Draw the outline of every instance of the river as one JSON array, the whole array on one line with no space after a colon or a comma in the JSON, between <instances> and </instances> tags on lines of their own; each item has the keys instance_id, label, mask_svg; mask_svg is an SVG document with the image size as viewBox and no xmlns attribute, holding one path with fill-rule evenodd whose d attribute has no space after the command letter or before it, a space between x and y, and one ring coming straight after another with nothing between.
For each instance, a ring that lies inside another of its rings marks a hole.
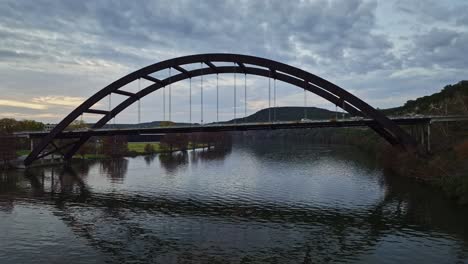
<instances>
[{"instance_id":1,"label":"river","mask_svg":"<svg viewBox=\"0 0 468 264\"><path fill-rule=\"evenodd\" d=\"M276 142L267 144L236 144L228 150L202 151L89 162L77 162L67 166L35 168L25 171L0 172L0 263L243 263L468 263L468 224L467 207L461 207L429 187L386 173L367 155L351 148Z\"/></svg>"}]
</instances>

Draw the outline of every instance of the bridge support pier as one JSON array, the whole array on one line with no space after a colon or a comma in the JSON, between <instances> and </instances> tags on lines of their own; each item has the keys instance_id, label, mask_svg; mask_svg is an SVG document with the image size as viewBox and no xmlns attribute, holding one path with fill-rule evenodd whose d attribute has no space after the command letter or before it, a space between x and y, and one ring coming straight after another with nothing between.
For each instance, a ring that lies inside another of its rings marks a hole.
<instances>
[{"instance_id":1,"label":"bridge support pier","mask_svg":"<svg viewBox=\"0 0 468 264\"><path fill-rule=\"evenodd\" d=\"M431 123L429 122L424 122L426 123L410 126L412 127L408 128L408 132L415 138L419 146L420 146L419 149L424 152L429 153L431 152Z\"/></svg>"},{"instance_id":2,"label":"bridge support pier","mask_svg":"<svg viewBox=\"0 0 468 264\"><path fill-rule=\"evenodd\" d=\"M32 152L34 148L34 140L31 136L30 138L30 151Z\"/></svg>"},{"instance_id":3,"label":"bridge support pier","mask_svg":"<svg viewBox=\"0 0 468 264\"><path fill-rule=\"evenodd\" d=\"M426 149L429 154L431 151L431 143L430 139L431 133L431 125L432 124L428 123L426 129L426 134L427 132L426 137L427 137L426 144Z\"/></svg>"},{"instance_id":4,"label":"bridge support pier","mask_svg":"<svg viewBox=\"0 0 468 264\"><path fill-rule=\"evenodd\" d=\"M426 123L426 124L421 125L420 130L421 130L420 143L423 149L426 153L430 153L431 151L431 138L430 140L431 134L431 125L430 123Z\"/></svg>"},{"instance_id":5,"label":"bridge support pier","mask_svg":"<svg viewBox=\"0 0 468 264\"><path fill-rule=\"evenodd\" d=\"M425 147L426 149L425 140L425 126L423 125L421 125L420 128L421 135L420 142L424 149Z\"/></svg>"}]
</instances>

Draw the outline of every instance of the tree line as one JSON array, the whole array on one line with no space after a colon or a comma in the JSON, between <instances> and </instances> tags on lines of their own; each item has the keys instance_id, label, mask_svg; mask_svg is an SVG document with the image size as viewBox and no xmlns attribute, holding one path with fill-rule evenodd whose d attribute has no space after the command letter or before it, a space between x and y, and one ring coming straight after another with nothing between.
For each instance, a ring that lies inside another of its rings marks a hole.
<instances>
[{"instance_id":1,"label":"tree line","mask_svg":"<svg viewBox=\"0 0 468 264\"><path fill-rule=\"evenodd\" d=\"M44 130L45 126L45 124L44 123L32 120L16 120L12 118L2 118L4 119L0 119L0 134L7 135L11 134L15 132L26 131L40 131Z\"/></svg>"},{"instance_id":2,"label":"tree line","mask_svg":"<svg viewBox=\"0 0 468 264\"><path fill-rule=\"evenodd\" d=\"M28 145L28 140L21 138L17 138L13 136L13 133L23 131L41 131L45 129L45 124L32 120L16 120L12 118L4 118L0 120L0 161L5 167L9 161L16 159L17 155L17 150Z\"/></svg>"}]
</instances>

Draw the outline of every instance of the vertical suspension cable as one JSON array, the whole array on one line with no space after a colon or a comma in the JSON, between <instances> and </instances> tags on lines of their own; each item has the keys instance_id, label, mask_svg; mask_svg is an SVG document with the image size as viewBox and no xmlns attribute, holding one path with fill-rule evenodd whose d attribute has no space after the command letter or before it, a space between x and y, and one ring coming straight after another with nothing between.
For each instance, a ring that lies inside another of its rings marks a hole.
<instances>
[{"instance_id":1,"label":"vertical suspension cable","mask_svg":"<svg viewBox=\"0 0 468 264\"><path fill-rule=\"evenodd\" d=\"M335 103L335 120L338 120L338 114L337 110L337 106Z\"/></svg>"},{"instance_id":2,"label":"vertical suspension cable","mask_svg":"<svg viewBox=\"0 0 468 264\"><path fill-rule=\"evenodd\" d=\"M202 72L203 63L200 63L201 77L200 81L201 95L201 124L203 124L203 70Z\"/></svg>"},{"instance_id":3,"label":"vertical suspension cable","mask_svg":"<svg viewBox=\"0 0 468 264\"><path fill-rule=\"evenodd\" d=\"M246 122L247 114L247 76L245 72L244 77L244 122Z\"/></svg>"},{"instance_id":4,"label":"vertical suspension cable","mask_svg":"<svg viewBox=\"0 0 468 264\"><path fill-rule=\"evenodd\" d=\"M87 66L86 69L86 80L89 80L89 72ZM83 123L83 119L84 113L81 113L80 121L81 125ZM53 174L53 169L52 172Z\"/></svg>"},{"instance_id":5,"label":"vertical suspension cable","mask_svg":"<svg viewBox=\"0 0 468 264\"><path fill-rule=\"evenodd\" d=\"M236 67L234 62L234 121L236 124L236 92L237 94L236 89Z\"/></svg>"},{"instance_id":6,"label":"vertical suspension cable","mask_svg":"<svg viewBox=\"0 0 468 264\"><path fill-rule=\"evenodd\" d=\"M108 109L110 113L112 110L112 96L110 95L112 95L110 92L109 97L109 104ZM115 117L111 118L113 119L113 123L115 126Z\"/></svg>"},{"instance_id":7,"label":"vertical suspension cable","mask_svg":"<svg viewBox=\"0 0 468 264\"><path fill-rule=\"evenodd\" d=\"M141 78L138 78L138 126L140 126L141 122L141 102L139 92L140 94L141 88Z\"/></svg>"},{"instance_id":8,"label":"vertical suspension cable","mask_svg":"<svg viewBox=\"0 0 468 264\"><path fill-rule=\"evenodd\" d=\"M274 103L273 102L274 112L274 116L273 120L276 121L276 78L274 78L274 93L273 97Z\"/></svg>"},{"instance_id":9,"label":"vertical suspension cable","mask_svg":"<svg viewBox=\"0 0 468 264\"><path fill-rule=\"evenodd\" d=\"M191 125L192 123L192 79L190 76L189 81L189 121Z\"/></svg>"},{"instance_id":10,"label":"vertical suspension cable","mask_svg":"<svg viewBox=\"0 0 468 264\"><path fill-rule=\"evenodd\" d=\"M163 121L166 121L166 105L165 90L165 86L163 86L162 90L163 88Z\"/></svg>"},{"instance_id":11,"label":"vertical suspension cable","mask_svg":"<svg viewBox=\"0 0 468 264\"><path fill-rule=\"evenodd\" d=\"M268 82L268 121L271 122L271 70L269 71Z\"/></svg>"},{"instance_id":12,"label":"vertical suspension cable","mask_svg":"<svg viewBox=\"0 0 468 264\"><path fill-rule=\"evenodd\" d=\"M342 104L342 112L343 110L342 114L342 118L344 121L345 117L345 102L343 99Z\"/></svg>"},{"instance_id":13,"label":"vertical suspension cable","mask_svg":"<svg viewBox=\"0 0 468 264\"><path fill-rule=\"evenodd\" d=\"M306 86L306 82L305 81L304 92L304 119L307 119L307 94L305 86Z\"/></svg>"},{"instance_id":14,"label":"vertical suspension cable","mask_svg":"<svg viewBox=\"0 0 468 264\"><path fill-rule=\"evenodd\" d=\"M217 72L216 77L216 108L217 122L219 122L219 75Z\"/></svg>"},{"instance_id":15,"label":"vertical suspension cable","mask_svg":"<svg viewBox=\"0 0 468 264\"><path fill-rule=\"evenodd\" d=\"M172 80L171 71L171 66L169 69L169 115L168 119L169 121L173 120L171 118L171 110L172 112L171 104L172 100L171 93Z\"/></svg>"}]
</instances>

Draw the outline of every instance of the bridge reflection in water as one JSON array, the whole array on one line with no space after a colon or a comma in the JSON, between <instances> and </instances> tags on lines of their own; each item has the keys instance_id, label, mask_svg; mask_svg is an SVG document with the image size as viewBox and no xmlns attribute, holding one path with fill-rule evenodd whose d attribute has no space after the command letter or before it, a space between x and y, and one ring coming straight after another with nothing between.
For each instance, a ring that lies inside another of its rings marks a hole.
<instances>
[{"instance_id":1,"label":"bridge reflection in water","mask_svg":"<svg viewBox=\"0 0 468 264\"><path fill-rule=\"evenodd\" d=\"M69 227L74 234L86 240L94 248L116 261L126 262L130 261L145 262L153 261L172 262L176 259L196 262L219 262L232 261L237 263L287 261L309 263L333 261L350 261L363 260L362 256L376 250L389 234L397 234L407 228L416 233L433 232L434 237L441 233L452 237L460 244L455 246L456 259L466 260L468 233L463 227L468 220L467 215L445 199L437 196L428 189L405 179L382 175L380 185L385 187L384 196L368 206L324 206L314 203L260 200L243 197L221 197L222 193L213 192L210 196L193 196L178 188L184 185L179 182L176 171L188 171L189 166L223 167L224 162L232 162L227 157L233 153L231 149L223 151L209 152L205 151L181 152L171 155L158 155L144 159L139 158L80 163L58 168L38 168L24 171L24 179L21 174L0 178L0 211L12 212L16 204L24 203L55 208L53 214ZM177 182L179 187L168 190L160 187L157 192L139 191L132 179L141 177L166 177L167 187ZM346 162L365 164L366 158L347 151L333 152L336 159ZM272 156L265 156L261 149L256 155L270 162L293 163L298 162L288 155ZM195 185L202 180L192 174L190 184ZM242 153L250 153L259 149L245 146ZM130 190L119 188L125 181ZM154 166L158 161L162 170L156 170ZM363 170L374 171L370 162L368 167ZM103 185L110 189L102 192ZM107 179L108 183L102 183L102 179Z\"/></svg>"}]
</instances>

